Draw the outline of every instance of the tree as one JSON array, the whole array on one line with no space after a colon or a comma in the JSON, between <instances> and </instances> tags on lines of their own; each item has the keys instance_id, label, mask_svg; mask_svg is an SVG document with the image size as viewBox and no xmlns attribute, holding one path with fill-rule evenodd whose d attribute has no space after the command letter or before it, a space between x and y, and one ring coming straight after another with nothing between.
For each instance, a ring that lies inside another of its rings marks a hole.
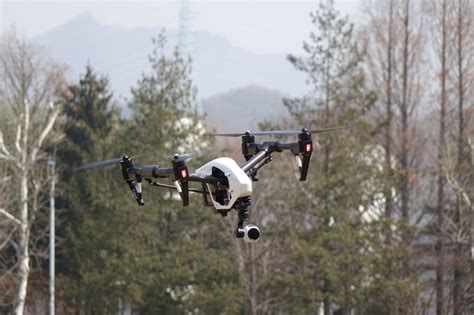
<instances>
[{"instance_id":1,"label":"tree","mask_svg":"<svg viewBox=\"0 0 474 315\"><path fill-rule=\"evenodd\" d=\"M439 129L438 146L437 179L437 196L435 234L437 239L435 248L437 260L436 267L436 281L435 285L436 295L436 309L437 315L445 314L445 252L444 248L445 236L444 234L445 230L444 218L447 205L445 187L446 183L445 176L443 169L443 162L445 158L447 143L446 139L448 118L447 110L449 107L448 100L448 85L450 70L448 66L453 54L449 54L448 43L452 40L452 36L448 33L450 26L448 22L449 4L447 0L442 0L431 3L429 14L434 27L432 28L433 48L439 61L439 88L437 89L439 106Z\"/></svg>"},{"instance_id":2,"label":"tree","mask_svg":"<svg viewBox=\"0 0 474 315\"><path fill-rule=\"evenodd\" d=\"M8 115L11 115L12 125L17 128L14 137L5 125L0 135L0 159L7 164L18 188L19 192L17 203L17 210L7 209L2 211L2 215L8 219L17 226L17 231L11 237L9 244L15 249L17 284L17 289L14 314L23 314L27 296L28 280L30 272L30 241L32 236L30 233L40 208L37 199L44 183L45 175L42 171L41 164L45 162L44 148L46 140L51 140L53 127L59 113L59 108L53 105L52 101L59 91L63 82L61 68L42 55L38 49L30 43L17 37L13 32L2 37L0 56L0 70L3 81L0 88L0 97L8 108Z\"/></svg>"},{"instance_id":3,"label":"tree","mask_svg":"<svg viewBox=\"0 0 474 315\"><path fill-rule=\"evenodd\" d=\"M473 73L474 57L472 53L474 48L473 44L474 34L474 8L471 1L458 0L454 2L452 13L452 17L454 21L454 41L450 47L454 50L453 64L455 80L455 89L457 104L457 119L456 146L458 181L465 183L473 179L470 176L471 162L470 155L467 149L467 141L466 128L469 122L469 115L466 114L468 105L474 98L472 91L472 85L474 81L474 71ZM464 237L454 237L455 249L453 267L453 287L452 291L453 305L453 315L462 314L467 306L463 280L465 272L464 264L467 247L462 244L470 242L463 242L461 238L469 239L468 234L468 228L462 219L466 210L465 204L459 193L457 195L455 209L453 215L454 231L454 235L464 235Z\"/></svg>"},{"instance_id":4,"label":"tree","mask_svg":"<svg viewBox=\"0 0 474 315\"><path fill-rule=\"evenodd\" d=\"M229 293L236 288L234 267L231 263L223 270L219 268L230 262L229 257L220 251L230 242L224 233L220 232L219 218L208 211L202 210L202 203L196 203L193 198L189 207L182 208L181 204L166 197L168 192L161 190L154 190L146 195L145 205L141 211L142 217L141 229L151 228L154 241L148 240L143 244L143 255L153 262L153 266L145 267L151 269L146 284L143 288L145 299L137 306L138 310L151 313L178 312L194 309L193 304L203 310L210 309L216 312L225 312L236 307L237 296ZM130 104L133 114L125 132L133 135L138 140L129 145L128 150L147 153L154 162L160 158L167 164L172 153L182 153L188 151L199 151L209 144L198 136L204 132L200 117L196 110L196 89L190 77L190 61L183 58L176 50L168 56L165 51L165 37L161 35L154 40L155 48L149 58L151 71L142 75L136 87L132 88L132 97ZM207 248L206 252L214 261L202 256L203 248ZM217 303L213 294L218 294L221 300ZM217 283L222 287L221 291L211 283ZM214 235L211 239L207 235ZM190 294L191 287L194 293Z\"/></svg>"},{"instance_id":5,"label":"tree","mask_svg":"<svg viewBox=\"0 0 474 315\"><path fill-rule=\"evenodd\" d=\"M14 183L10 168L4 163L0 163L0 212L3 214L0 217L0 250L1 254L0 267L0 305L1 309L7 312L11 309L11 305L15 298L15 278L13 272L17 266L15 258L14 249L11 244L13 237L16 232L18 226L12 220L5 217L4 215L11 216L7 209L15 209L15 199L17 199L17 194L15 194L15 187L12 187L12 183ZM3 130L7 125L8 117L2 116L0 123L0 130ZM2 112L6 112L6 107L0 103L0 109Z\"/></svg>"},{"instance_id":6,"label":"tree","mask_svg":"<svg viewBox=\"0 0 474 315\"><path fill-rule=\"evenodd\" d=\"M398 134L396 146L398 147L395 153L399 166L397 169L398 188L400 193L400 203L399 207L402 221L407 224L415 217L421 215L416 208L411 193L415 188L416 182L413 180L415 173L419 168L418 164L421 160L415 158L418 154L422 146L418 145L419 137L416 137L417 133L416 119L415 115L416 111L416 106L419 106L423 92L420 85L420 70L422 59L420 59L420 54L423 50L423 43L420 30L421 24L416 18L416 8L409 0L405 0L400 6L398 10L399 20L399 30L402 35L400 55L398 57L402 65L396 76L398 83L395 91L395 100L398 106ZM402 277L408 277L410 270L410 259L407 257L404 261L402 268ZM411 240L405 235L403 241L406 246L410 246ZM405 305L401 305L401 311L406 313Z\"/></svg>"},{"instance_id":7,"label":"tree","mask_svg":"<svg viewBox=\"0 0 474 315\"><path fill-rule=\"evenodd\" d=\"M169 58L165 53L166 37L162 34L153 40L155 47L149 58L151 73L143 74L136 87L132 87L132 99L129 106L133 111L133 116L129 125L132 133L143 142L130 149L139 148L153 154L157 157L169 155L173 153L182 153L188 150L200 150L200 145L205 146L206 142L198 141L199 137L204 131L196 107L196 96L197 90L190 77L191 71L190 60L186 60L176 49Z\"/></svg>"},{"instance_id":8,"label":"tree","mask_svg":"<svg viewBox=\"0 0 474 315\"><path fill-rule=\"evenodd\" d=\"M64 171L64 179L71 187L65 191L65 210L72 222L66 234L63 282L68 306L86 313L102 313L121 312L127 307L137 312L150 313L188 313L197 309L206 313L234 313L238 306L238 277L229 257L222 252L230 242L220 231L218 219L210 211L206 211L191 198L191 205L186 208L169 196L168 191L144 185L145 207L138 207L116 169L96 169L70 174L67 167ZM204 131L195 109L195 90L189 76L189 64L176 53L167 56L164 51L165 45L163 36L154 42L156 48L150 56L151 71L144 74L132 91L130 103L133 113L131 120L119 120L111 107L111 99L107 82L88 69L79 83L71 85L62 101L68 119L65 125L66 140L58 152L63 161L72 164L107 159L126 153L130 155L145 154L137 159L137 163L169 163L173 149L179 152L199 150L205 142L195 136Z\"/></svg>"},{"instance_id":9,"label":"tree","mask_svg":"<svg viewBox=\"0 0 474 315\"><path fill-rule=\"evenodd\" d=\"M384 174L385 198L385 209L386 215L406 226L422 222L429 209L425 191L429 185L423 174L427 172L426 166L425 149L426 138L423 134L424 130L418 127L418 114L422 112L421 107L424 100L424 90L420 82L423 75L425 41L422 30L423 21L420 12L420 4L408 0L406 1L392 1L388 3L376 3L368 8L369 22L365 28L367 48L367 70L370 80L370 86L378 94L378 101L375 107L374 116L385 130L384 136L374 138L384 146L385 154ZM395 268L391 278L409 279L415 274L424 272L424 267L411 258L427 250L419 239L422 233L402 235L403 247L409 250L400 269ZM399 311L403 313L413 312L424 304L421 299L414 299L412 304L400 302Z\"/></svg>"},{"instance_id":10,"label":"tree","mask_svg":"<svg viewBox=\"0 0 474 315\"><path fill-rule=\"evenodd\" d=\"M372 141L371 136L378 128L364 117L370 113L375 100L374 93L368 90L363 72L364 50L356 44L353 26L335 10L333 1L322 1L319 10L311 16L315 30L304 44L305 57L288 57L297 69L307 73L313 92L305 97L286 100L286 104L292 116L298 123L311 127L322 127L336 125L352 125L350 133L332 133L321 137L321 156L309 177L315 180L297 187L299 198L291 203L293 215L299 214L293 223L294 241L291 261L301 266L293 266L293 273L302 275L299 279L306 290L296 302L307 311L323 306L325 314L330 314L336 306L343 310L358 309L384 313L400 304L396 299L413 295L415 287L408 279L404 281L406 288L387 277L405 253L402 247L382 245L387 240L377 234L381 229L391 225L400 228L393 233L393 238L399 237L401 232L411 229L383 218L391 219L390 209L385 208L385 215L381 215L376 198L380 194L378 182L381 178L378 173L380 156L377 143ZM377 302L370 298L373 290L378 290ZM386 139L391 142L389 130ZM376 279L383 279L382 286ZM388 90L388 99L393 94ZM368 221L367 216L376 218ZM390 105L387 112L391 115Z\"/></svg>"},{"instance_id":11,"label":"tree","mask_svg":"<svg viewBox=\"0 0 474 315\"><path fill-rule=\"evenodd\" d=\"M384 3L370 3L370 8L367 12L370 17L369 25L365 37L365 41L374 45L367 44L368 55L372 57L366 59L368 71L368 77L374 87L380 87L375 108L380 110L379 117L380 123L384 130L383 139L379 140L384 149L384 180L383 184L384 188L384 210L386 219L392 219L393 215L394 205L393 186L394 188L393 154L394 102L393 103L394 76L396 67L395 56L395 48L397 44L397 37L395 34L395 5L394 1L389 1L388 6ZM387 243L390 244L390 231L387 231Z\"/></svg>"},{"instance_id":12,"label":"tree","mask_svg":"<svg viewBox=\"0 0 474 315\"><path fill-rule=\"evenodd\" d=\"M81 252L81 248L77 248L77 239L81 237L81 233L84 225L95 217L95 213L104 209L95 202L97 195L96 185L106 185L102 174L83 172L79 174L73 172L73 168L91 161L109 159L112 154L120 154L110 148L112 133L118 131L120 127L120 120L119 113L112 102L112 94L109 90L109 84L107 78L98 75L91 66L87 66L78 83L69 84L62 93L58 101L62 108L64 124L64 140L57 149L57 160L60 167L60 188L62 192L56 202L58 208L62 210L59 217L60 224L58 228L57 234L61 241L58 254L58 267L60 291L68 305L73 305L82 299L77 291L81 281L81 257L85 256L88 252Z\"/></svg>"}]
</instances>

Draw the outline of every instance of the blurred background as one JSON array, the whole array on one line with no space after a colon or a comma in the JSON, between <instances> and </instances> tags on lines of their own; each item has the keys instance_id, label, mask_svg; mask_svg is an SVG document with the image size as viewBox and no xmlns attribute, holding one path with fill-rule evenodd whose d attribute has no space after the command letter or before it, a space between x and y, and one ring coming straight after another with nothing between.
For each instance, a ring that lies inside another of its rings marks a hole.
<instances>
[{"instance_id":1,"label":"blurred background","mask_svg":"<svg viewBox=\"0 0 474 315\"><path fill-rule=\"evenodd\" d=\"M93 65L96 70L107 75L116 98L121 99L130 97L130 86L137 81L143 71L148 65L148 55L152 49L151 38L165 30L168 43L166 48L170 50L177 46L193 59L191 76L198 90L198 102L201 110L213 114L217 103L222 111L242 106L246 107L252 124L243 121L226 126L240 129L253 127L270 112L269 107L276 107L283 112L282 97L303 94L307 89L304 83L305 76L297 72L285 58L289 52L302 52L302 42L308 36L311 24L308 13L315 7L313 2L258 1L251 4L245 1L156 1L140 2L88 1L84 2L70 1L3 1L1 19L2 31L13 27L22 35L32 39L47 49L49 54L58 61L68 66L68 74L72 77L77 77L83 72L86 64ZM360 20L360 1L342 1L336 4L338 9L355 21ZM217 111L212 118L213 126L218 117L226 119ZM253 110L256 101L262 108ZM126 108L123 101L120 106Z\"/></svg>"},{"instance_id":2,"label":"blurred background","mask_svg":"<svg viewBox=\"0 0 474 315\"><path fill-rule=\"evenodd\" d=\"M474 2L470 0L449 0L192 1L24 1L0 0L0 313L25 314L161 314L474 314L474 129L471 118L474 111ZM224 219L202 204L201 196L191 196L191 206L183 208L178 194L144 185L145 206L138 208L116 167L74 172L74 168L86 163L120 157L123 153L137 157L137 164L152 163L166 166L174 153L203 152L189 162L191 172L213 158L229 155L241 165L240 139L205 138L207 132L241 132L247 130L330 127L349 124L351 129L318 136L307 182L299 182L291 154L274 154L274 162L261 171L254 185L252 222L260 226L262 238L252 245L234 238L235 212ZM51 219L56 220L51 244ZM56 276L53 296L51 272Z\"/></svg>"}]
</instances>

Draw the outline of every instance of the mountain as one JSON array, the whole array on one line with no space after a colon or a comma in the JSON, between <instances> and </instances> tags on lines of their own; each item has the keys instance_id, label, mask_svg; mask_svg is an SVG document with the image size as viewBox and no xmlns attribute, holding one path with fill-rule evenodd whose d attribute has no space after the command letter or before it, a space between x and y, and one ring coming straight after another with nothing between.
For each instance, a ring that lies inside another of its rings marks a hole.
<instances>
[{"instance_id":1,"label":"mountain","mask_svg":"<svg viewBox=\"0 0 474 315\"><path fill-rule=\"evenodd\" d=\"M206 121L209 126L221 132L232 132L250 130L257 130L258 123L266 119L276 121L287 111L282 102L284 95L278 91L259 86L251 85L245 87L234 89L224 93L220 93L216 95L203 100L202 103L202 108L206 115Z\"/></svg>"},{"instance_id":2,"label":"mountain","mask_svg":"<svg viewBox=\"0 0 474 315\"><path fill-rule=\"evenodd\" d=\"M35 40L47 49L57 61L69 64L74 79L84 72L85 65L89 63L96 69L109 77L113 89L118 95L129 96L130 86L136 83L141 73L148 71L148 61L147 56L152 50L151 39L161 32L162 27L144 27L132 29L123 29L119 27L100 24L92 15L85 13L35 38ZM193 77L197 85L200 98L205 98L215 94L248 85L256 85L281 91L286 94L295 95L303 94L305 90L304 76L295 70L287 60L285 54L256 54L234 46L222 36L214 35L206 31L197 31L190 34L193 45L192 53L193 61ZM166 34L171 48L177 41L177 30L168 30Z\"/></svg>"}]
</instances>

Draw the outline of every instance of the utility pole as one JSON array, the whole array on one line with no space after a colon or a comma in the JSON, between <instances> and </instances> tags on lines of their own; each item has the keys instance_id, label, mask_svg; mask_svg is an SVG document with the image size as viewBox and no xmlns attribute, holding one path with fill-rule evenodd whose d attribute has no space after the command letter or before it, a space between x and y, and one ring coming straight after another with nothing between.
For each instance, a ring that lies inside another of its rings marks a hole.
<instances>
[{"instance_id":1,"label":"utility pole","mask_svg":"<svg viewBox=\"0 0 474 315\"><path fill-rule=\"evenodd\" d=\"M49 315L55 315L55 201L54 197L55 189L55 160L48 160L47 164L49 168L50 172L50 214L49 221L50 225L49 246L49 277L50 275L49 288L50 297L49 306Z\"/></svg>"},{"instance_id":2,"label":"utility pole","mask_svg":"<svg viewBox=\"0 0 474 315\"><path fill-rule=\"evenodd\" d=\"M470 148L471 158L470 169L471 167L470 173L471 171L470 178L470 183L471 187L468 186L467 193L469 197L469 205L471 225L470 238L470 253L471 285L471 289L474 289L474 139L470 137L468 141Z\"/></svg>"},{"instance_id":3,"label":"utility pole","mask_svg":"<svg viewBox=\"0 0 474 315\"><path fill-rule=\"evenodd\" d=\"M190 56L192 51L192 44L190 36L191 18L190 13L190 4L189 0L181 0L180 3L179 24L178 43L178 49L182 57L186 58Z\"/></svg>"}]
</instances>

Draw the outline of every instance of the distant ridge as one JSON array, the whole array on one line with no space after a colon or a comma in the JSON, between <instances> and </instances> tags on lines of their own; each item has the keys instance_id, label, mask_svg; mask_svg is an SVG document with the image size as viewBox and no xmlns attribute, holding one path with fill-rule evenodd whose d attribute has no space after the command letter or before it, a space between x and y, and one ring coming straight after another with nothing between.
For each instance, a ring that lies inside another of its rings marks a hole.
<instances>
[{"instance_id":1,"label":"distant ridge","mask_svg":"<svg viewBox=\"0 0 474 315\"><path fill-rule=\"evenodd\" d=\"M89 13L84 13L65 23L35 38L37 42L46 47L53 56L59 61L69 65L74 78L84 71L86 64L90 64L97 70L107 75L116 94L128 97L130 86L135 84L142 73L149 70L147 57L152 49L151 38L159 34L162 30L161 26L151 27L142 27L130 30L101 24ZM225 38L205 31L191 32L193 39L193 77L198 87L200 99L235 88L250 85L258 85L263 87L281 91L286 94L299 95L305 91L304 76L296 71L286 59L285 54L257 54L246 51L229 43ZM166 34L171 48L177 43L177 30L167 30Z\"/></svg>"},{"instance_id":2,"label":"distant ridge","mask_svg":"<svg viewBox=\"0 0 474 315\"><path fill-rule=\"evenodd\" d=\"M258 123L262 123L265 119L277 122L282 115L287 112L282 102L284 95L276 90L254 85L250 85L240 88L232 89L224 93L220 93L216 95L203 100L202 105L203 110L206 114L206 122L210 127L223 132L233 132L258 129Z\"/></svg>"}]
</instances>

